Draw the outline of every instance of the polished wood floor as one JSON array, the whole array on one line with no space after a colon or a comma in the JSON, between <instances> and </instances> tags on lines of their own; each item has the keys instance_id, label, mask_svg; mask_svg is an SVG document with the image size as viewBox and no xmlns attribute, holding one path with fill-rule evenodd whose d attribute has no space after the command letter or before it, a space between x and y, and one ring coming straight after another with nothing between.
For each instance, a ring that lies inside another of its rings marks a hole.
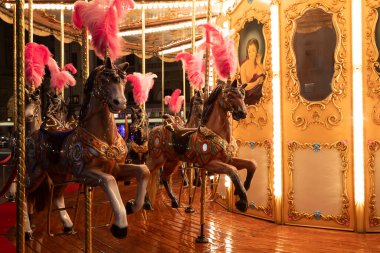
<instances>
[{"instance_id":1,"label":"polished wood floor","mask_svg":"<svg viewBox=\"0 0 380 253\"><path fill-rule=\"evenodd\" d=\"M159 190L154 211L146 212L141 212L128 216L129 228L128 238L122 239L115 239L109 231L109 227L102 227L93 229L93 252L163 252L167 253L174 252L290 252L380 252L380 234L362 234L350 232L292 226L277 225L271 222L229 212L215 202L207 202L206 207L206 218L205 233L210 242L206 244L195 244L195 239L199 234L199 223L200 217L199 210L199 189L194 206L197 211L192 214L185 213L183 207L177 210L170 208L170 202L165 193ZM36 240L26 243L26 252L84 252L84 215L82 202L78 220L77 233L73 235L65 235L52 237L47 234L47 213L41 213L34 216L33 222L36 226L34 234ZM110 205L94 206L95 223L106 223L110 218ZM126 200L132 198L135 187L133 183L129 186L119 185L123 196ZM58 232L62 229L57 217L52 225L52 230ZM11 229L8 234L8 238L14 242L15 229ZM100 189L95 189L95 200L103 197ZM67 203L73 202L73 197L67 196Z\"/></svg>"}]
</instances>

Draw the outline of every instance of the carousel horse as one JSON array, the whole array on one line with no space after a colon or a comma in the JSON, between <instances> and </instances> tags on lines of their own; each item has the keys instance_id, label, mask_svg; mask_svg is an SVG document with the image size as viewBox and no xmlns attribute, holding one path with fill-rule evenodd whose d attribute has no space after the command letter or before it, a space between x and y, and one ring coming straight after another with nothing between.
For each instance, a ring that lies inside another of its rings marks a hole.
<instances>
[{"instance_id":1,"label":"carousel horse","mask_svg":"<svg viewBox=\"0 0 380 253\"><path fill-rule=\"evenodd\" d=\"M128 151L127 161L132 163L141 164L145 162L148 151L148 145L149 123L149 119L147 114L145 110L140 106L135 107L137 108L131 107L132 112L131 117L131 123L129 126L129 133L128 140L130 140L129 153Z\"/></svg>"},{"instance_id":2,"label":"carousel horse","mask_svg":"<svg viewBox=\"0 0 380 253\"><path fill-rule=\"evenodd\" d=\"M44 185L49 179L56 184L63 183L73 176L80 182L90 186L100 186L108 197L111 203L115 218L111 230L112 235L118 238L123 238L127 236L128 223L126 214L138 211L143 205L146 188L150 173L146 165L125 164L127 150L125 142L117 131L114 114L126 109L126 99L124 94L125 86L125 71L127 63L117 66L113 65L108 57L103 65L99 66L91 72L86 82L84 91L85 97L81 109L77 128L70 131L46 131L42 128L31 136L34 142L34 149L29 149L27 156L27 183L27 191L28 195ZM130 200L124 205L117 184L117 180L126 180L134 176L137 180L137 190L135 199ZM65 208L63 193L66 185L56 186L53 197L56 207ZM60 217L63 223L65 232L69 232L72 228L73 224L68 214L60 210ZM46 192L41 200L41 209L47 204ZM26 236L31 235L30 223L26 221Z\"/></svg>"},{"instance_id":3,"label":"carousel horse","mask_svg":"<svg viewBox=\"0 0 380 253\"><path fill-rule=\"evenodd\" d=\"M213 91L204 106L202 117L202 125L198 128L183 128L177 125L172 116L167 116L164 125L155 127L150 133L148 142L149 152L148 158L146 163L150 171L154 171L164 165L169 175L181 165L181 162L197 163L200 167L212 173L225 174L229 176L235 187L235 195L239 195L239 199L235 204L236 208L244 213L248 207L247 195L246 190L249 189L256 167L253 161L236 157L237 146L232 136L232 127L228 115L232 114L233 119L238 120L243 119L247 116L247 112L244 102L244 85L239 87L236 80L231 84L230 82L224 83L220 83ZM238 170L247 169L247 175L243 186L239 177ZM155 192L156 184L151 184L150 191Z\"/></svg>"},{"instance_id":4,"label":"carousel horse","mask_svg":"<svg viewBox=\"0 0 380 253\"><path fill-rule=\"evenodd\" d=\"M197 128L201 125L201 121L203 109L204 104L203 95L200 91L196 91L194 95L190 101L190 109L188 119L184 127L189 128ZM168 165L164 164L161 176L161 180L169 197L171 200L171 204L172 208L178 208L179 206L178 199L174 194L171 187L170 180L171 175L173 171L169 163ZM184 184L185 186L189 184L186 180L184 169L185 168L181 168L181 173L183 177L185 177ZM201 180L194 180L193 184L198 186ZM177 117L176 116L177 124L181 124ZM195 177L195 178L199 177L197 171ZM182 165L186 167L186 163L182 163ZM198 181L198 184L195 182Z\"/></svg>"}]
</instances>

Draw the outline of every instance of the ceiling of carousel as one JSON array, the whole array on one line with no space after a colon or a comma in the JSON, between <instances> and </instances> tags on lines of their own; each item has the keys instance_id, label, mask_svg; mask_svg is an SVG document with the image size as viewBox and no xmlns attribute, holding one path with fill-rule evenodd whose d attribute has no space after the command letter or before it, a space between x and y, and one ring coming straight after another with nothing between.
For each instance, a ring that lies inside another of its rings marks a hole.
<instances>
[{"instance_id":1,"label":"ceiling of carousel","mask_svg":"<svg viewBox=\"0 0 380 253\"><path fill-rule=\"evenodd\" d=\"M192 34L192 1L144 1L145 17L145 47L146 59L156 55L161 52L165 52L165 58L170 59L178 52L178 47L191 48ZM71 19L73 5L75 1L70 0L66 1L54 0L41 0L33 2L33 30L35 35L44 36L52 35L60 41L61 35L61 9L63 9L64 19L64 34L66 43L74 41L81 42L81 31L77 30L72 24ZM120 34L124 39L126 43L123 54L126 55L133 53L141 57L142 53L142 1L136 1L135 9L129 10L124 20L119 24ZM2 1L0 5L1 14L0 18L9 23L13 23L13 8L14 0L10 1ZM206 23L207 15L207 1L195 1L196 24ZM211 13L213 17L226 12L231 5L231 1L225 0L212 1ZM25 1L25 28L28 29L29 20L28 1ZM199 42L202 38L202 31L196 29L195 38ZM169 53L176 49L176 53Z\"/></svg>"}]
</instances>

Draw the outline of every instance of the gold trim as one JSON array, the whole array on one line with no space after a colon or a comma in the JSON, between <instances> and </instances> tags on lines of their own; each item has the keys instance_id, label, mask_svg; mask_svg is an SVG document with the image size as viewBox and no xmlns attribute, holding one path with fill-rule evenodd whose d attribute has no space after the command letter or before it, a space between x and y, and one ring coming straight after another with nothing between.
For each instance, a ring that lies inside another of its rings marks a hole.
<instances>
[{"instance_id":1,"label":"gold trim","mask_svg":"<svg viewBox=\"0 0 380 253\"><path fill-rule=\"evenodd\" d=\"M264 68L267 75L267 78L264 80L262 92L262 97L259 102L255 105L249 105L247 118L239 121L236 127L242 126L247 127L250 125L254 125L260 128L262 128L267 125L268 121L267 106L268 101L272 99L272 93L271 86L273 77L272 66L271 36L270 15L270 11L266 10L261 10L254 8L250 8L234 23L233 28L237 31L233 34L232 38L235 43L236 52L238 49L240 38L239 33L244 27L246 23L256 20L264 26L262 31L265 43L265 47L266 51L264 57ZM238 71L240 74L240 66L238 66Z\"/></svg>"},{"instance_id":2,"label":"gold trim","mask_svg":"<svg viewBox=\"0 0 380 253\"><path fill-rule=\"evenodd\" d=\"M306 4L305 2L291 5L285 12L286 23L285 32L285 50L287 66L287 72L285 76L286 83L286 87L288 94L288 100L296 105L292 109L292 120L295 126L305 129L312 125L321 125L328 129L335 127L341 122L343 117L341 107L337 104L345 95L346 84L347 80L347 69L345 65L347 54L347 30L346 25L348 22L345 17L344 13L345 9L346 0L335 0L329 7L322 3L312 3ZM337 35L337 40L334 57L335 62L334 67L335 70L332 81L332 93L325 99L321 101L313 102L307 100L302 97L300 93L300 84L297 75L295 54L292 48L296 26L296 19L300 18L307 10L319 8L333 15L333 25Z\"/></svg>"},{"instance_id":3,"label":"gold trim","mask_svg":"<svg viewBox=\"0 0 380 253\"><path fill-rule=\"evenodd\" d=\"M325 221L334 221L340 225L349 226L350 222L350 215L348 209L350 205L347 190L347 179L348 165L349 161L347 155L348 151L348 147L346 141L339 141L332 144L325 143L318 146L319 149L335 149L339 152L341 160L342 184L343 187L342 192L342 205L341 214L337 215L333 215L313 214L302 212L297 211L295 205L294 201L293 176L294 166L294 161L295 151L302 149L315 150L315 144L309 143L305 143L303 144L296 141L290 141L288 144L289 157L288 155L289 180L288 201L289 206L288 215L288 221L295 221L300 220L305 218L310 220L313 219L319 219Z\"/></svg>"},{"instance_id":4,"label":"gold trim","mask_svg":"<svg viewBox=\"0 0 380 253\"><path fill-rule=\"evenodd\" d=\"M375 154L380 148L380 143L379 141L371 140L372 141L368 141L369 157L369 162L368 160L369 168L370 187L369 200L369 226L372 227L379 227L380 225L380 216L378 215L377 214L375 204L376 204L375 183L375 167L376 163L375 158Z\"/></svg>"},{"instance_id":5,"label":"gold trim","mask_svg":"<svg viewBox=\"0 0 380 253\"><path fill-rule=\"evenodd\" d=\"M266 206L262 205L255 206L255 210L260 211L264 213L268 216L273 218L274 216L274 207L273 203L274 197L273 183L274 173L272 165L273 157L273 151L272 142L269 140L265 140L262 142L254 142L253 146L254 148L261 147L265 148L267 152L267 169L268 173L267 200L267 204ZM239 139L238 138L237 143L237 144L239 148L244 147L251 147L251 142L247 141L244 142Z\"/></svg>"},{"instance_id":6,"label":"gold trim","mask_svg":"<svg viewBox=\"0 0 380 253\"><path fill-rule=\"evenodd\" d=\"M372 119L376 125L380 125L380 81L379 83L380 75L380 62L378 62L379 54L379 50L376 45L375 31L377 23L379 19L379 14L377 9L380 8L380 2L372 0L367 0L366 3L370 9L366 18L365 37L365 42L367 45L366 55L367 57L367 74L368 96L372 98L378 102L373 106L372 115Z\"/></svg>"}]
</instances>

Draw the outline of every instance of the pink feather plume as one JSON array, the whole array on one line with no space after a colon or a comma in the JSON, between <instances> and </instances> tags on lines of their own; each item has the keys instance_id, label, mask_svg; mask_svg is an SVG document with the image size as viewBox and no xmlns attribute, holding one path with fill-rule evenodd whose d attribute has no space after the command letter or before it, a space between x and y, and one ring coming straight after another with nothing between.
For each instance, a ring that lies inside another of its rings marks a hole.
<instances>
[{"instance_id":1,"label":"pink feather plume","mask_svg":"<svg viewBox=\"0 0 380 253\"><path fill-rule=\"evenodd\" d=\"M179 53L176 57L176 61L181 60L182 60L187 74L187 77L191 85L197 90L201 90L204 85L205 79L205 62L203 59L203 51L199 53L196 53L193 55L187 52Z\"/></svg>"},{"instance_id":2,"label":"pink feather plume","mask_svg":"<svg viewBox=\"0 0 380 253\"><path fill-rule=\"evenodd\" d=\"M74 64L68 63L70 64L66 64L63 69L64 70L69 71L73 74L76 74L77 73L77 69L72 65Z\"/></svg>"},{"instance_id":3,"label":"pink feather plume","mask_svg":"<svg viewBox=\"0 0 380 253\"><path fill-rule=\"evenodd\" d=\"M76 81L72 75L66 70L61 70L58 66L56 61L52 58L50 58L48 64L51 76L51 80L50 83L52 90L55 90L62 91L64 87L73 86L76 84ZM68 68L71 70L69 71L73 70L77 71L76 70L72 65ZM68 64L63 68L65 69L67 65L70 65ZM70 69L71 67L74 69Z\"/></svg>"},{"instance_id":4,"label":"pink feather plume","mask_svg":"<svg viewBox=\"0 0 380 253\"><path fill-rule=\"evenodd\" d=\"M237 65L237 60L235 48L233 40L231 39L229 35L223 36L222 32L217 29L213 26L209 24L204 24L199 26L205 28L206 34L206 42L210 45L212 52L214 64L218 75L221 80L225 80L228 78L229 74L234 75L236 71Z\"/></svg>"},{"instance_id":5,"label":"pink feather plume","mask_svg":"<svg viewBox=\"0 0 380 253\"><path fill-rule=\"evenodd\" d=\"M25 49L25 70L26 84L30 86L34 85L35 88L37 88L41 85L43 78L45 74L45 65L47 65L51 54L49 50L46 46L31 42L26 44Z\"/></svg>"},{"instance_id":6,"label":"pink feather plume","mask_svg":"<svg viewBox=\"0 0 380 253\"><path fill-rule=\"evenodd\" d=\"M81 30L83 26L88 29L92 37L91 43L98 57L104 59L106 49L108 50L111 61L119 57L123 41L123 39L118 36L119 29L118 24L124 17L128 9L134 9L135 3L131 0L95 0L90 2L79 1L75 2L72 16L72 20L75 27Z\"/></svg>"},{"instance_id":7,"label":"pink feather plume","mask_svg":"<svg viewBox=\"0 0 380 253\"><path fill-rule=\"evenodd\" d=\"M157 75L152 73L148 73L144 75L140 73L136 72L133 73L126 76L126 80L132 84L133 88L133 94L134 100L136 104L140 105L146 102L148 98L149 92L152 88L154 84L154 78L157 78Z\"/></svg>"},{"instance_id":8,"label":"pink feather plume","mask_svg":"<svg viewBox=\"0 0 380 253\"><path fill-rule=\"evenodd\" d=\"M168 104L170 110L174 113L179 113L184 102L184 98L183 96L179 96L181 95L181 90L179 89L175 89L171 96L165 96L165 104Z\"/></svg>"}]
</instances>

